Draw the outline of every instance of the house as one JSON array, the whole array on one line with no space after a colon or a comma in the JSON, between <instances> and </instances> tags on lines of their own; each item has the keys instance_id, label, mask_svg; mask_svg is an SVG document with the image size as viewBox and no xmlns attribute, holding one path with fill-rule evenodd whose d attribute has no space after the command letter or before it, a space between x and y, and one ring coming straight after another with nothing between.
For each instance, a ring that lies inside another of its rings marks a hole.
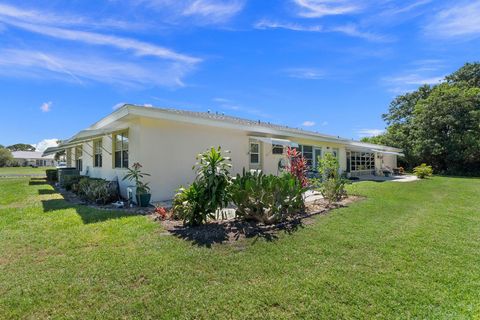
<instances>
[{"instance_id":1,"label":"house","mask_svg":"<svg viewBox=\"0 0 480 320\"><path fill-rule=\"evenodd\" d=\"M397 166L397 157L402 150L386 146L375 145L299 129L259 121L255 121L209 112L198 112L137 106L126 104L109 115L61 143L58 147L47 149L44 154L48 155L62 150L66 150L67 166L77 167L83 175L110 180L118 179L122 195L126 197L126 189L132 182L121 180L126 172L126 168L137 162L143 166L143 170L151 175L147 180L150 184L153 201L169 200L173 197L178 187L192 182L195 176L192 167L198 154L213 146L221 146L223 150L230 150L232 161L232 174L240 173L244 169L258 169L268 174L278 174L281 170L286 146L296 147L302 152L308 163L312 168L316 167L318 157L330 152L337 157L342 171L354 176L377 173L386 167L393 168Z\"/></svg>"},{"instance_id":2,"label":"house","mask_svg":"<svg viewBox=\"0 0 480 320\"><path fill-rule=\"evenodd\" d=\"M47 167L51 167L57 165L53 154L47 155L43 155L42 152L32 151L13 151L12 154L13 158L17 161L20 166L24 166Z\"/></svg>"}]
</instances>

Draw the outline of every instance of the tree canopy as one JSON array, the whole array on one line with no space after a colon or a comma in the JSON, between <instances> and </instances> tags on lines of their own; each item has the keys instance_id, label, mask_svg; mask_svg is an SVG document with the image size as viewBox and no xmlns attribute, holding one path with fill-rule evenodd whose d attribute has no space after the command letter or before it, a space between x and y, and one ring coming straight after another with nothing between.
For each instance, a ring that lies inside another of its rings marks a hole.
<instances>
[{"instance_id":1,"label":"tree canopy","mask_svg":"<svg viewBox=\"0 0 480 320\"><path fill-rule=\"evenodd\" d=\"M14 160L12 156L11 151L5 148L0 148L0 167L2 167L10 165L13 161Z\"/></svg>"},{"instance_id":2,"label":"tree canopy","mask_svg":"<svg viewBox=\"0 0 480 320\"><path fill-rule=\"evenodd\" d=\"M444 82L434 86L425 85L414 91L396 97L391 103L388 112L382 116L387 124L386 132L378 136L364 139L363 141L394 146L404 149L406 166L412 167L424 162L432 165L437 172L459 174L480 175L480 63L467 63L461 68L445 78Z\"/></svg>"},{"instance_id":3,"label":"tree canopy","mask_svg":"<svg viewBox=\"0 0 480 320\"><path fill-rule=\"evenodd\" d=\"M7 150L8 149L13 152L14 151L35 151L36 149L35 147L29 144L18 143L13 145L7 146Z\"/></svg>"}]
</instances>

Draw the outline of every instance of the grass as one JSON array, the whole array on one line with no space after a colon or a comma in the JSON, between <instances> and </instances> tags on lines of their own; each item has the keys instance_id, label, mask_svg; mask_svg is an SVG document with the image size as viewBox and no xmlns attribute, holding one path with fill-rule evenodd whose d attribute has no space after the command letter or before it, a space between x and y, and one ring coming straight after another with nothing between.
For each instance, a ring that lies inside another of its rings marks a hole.
<instances>
[{"instance_id":1,"label":"grass","mask_svg":"<svg viewBox=\"0 0 480 320\"><path fill-rule=\"evenodd\" d=\"M434 177L428 180L408 183L370 182L355 184L356 192L366 196L365 200L316 218L316 222L291 234L281 234L278 240L269 242L262 239L245 241L237 245L217 245L211 248L200 247L164 233L160 225L142 216L131 216L67 204L48 184L34 183L28 179L0 179L0 314L5 318L252 318L403 318L460 319L480 318L480 179Z\"/></svg>"},{"instance_id":2,"label":"grass","mask_svg":"<svg viewBox=\"0 0 480 320\"><path fill-rule=\"evenodd\" d=\"M40 167L36 168L28 167L0 167L0 175L45 175L46 168L47 169L52 169L54 168L46 167Z\"/></svg>"}]
</instances>

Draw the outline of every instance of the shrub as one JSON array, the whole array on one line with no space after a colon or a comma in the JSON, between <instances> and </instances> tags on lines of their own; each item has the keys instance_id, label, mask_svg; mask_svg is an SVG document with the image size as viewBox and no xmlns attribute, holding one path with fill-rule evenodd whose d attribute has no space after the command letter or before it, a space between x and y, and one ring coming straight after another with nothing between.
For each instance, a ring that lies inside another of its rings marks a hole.
<instances>
[{"instance_id":1,"label":"shrub","mask_svg":"<svg viewBox=\"0 0 480 320\"><path fill-rule=\"evenodd\" d=\"M424 163L421 164L421 165L414 168L413 171L416 176L421 179L423 179L433 174L433 170L431 166L429 166Z\"/></svg>"},{"instance_id":2,"label":"shrub","mask_svg":"<svg viewBox=\"0 0 480 320\"><path fill-rule=\"evenodd\" d=\"M52 182L57 182L58 180L58 170L56 169L47 169L46 172L47 181Z\"/></svg>"},{"instance_id":3,"label":"shrub","mask_svg":"<svg viewBox=\"0 0 480 320\"><path fill-rule=\"evenodd\" d=\"M244 170L242 175L238 174L229 187L229 193L231 201L236 205L237 209L236 211L237 217L247 220L253 220L267 224L279 222L292 215L304 209L304 203L303 194L305 190L300 181L294 176L288 173L281 176L267 175L257 172L246 172Z\"/></svg>"},{"instance_id":4,"label":"shrub","mask_svg":"<svg viewBox=\"0 0 480 320\"><path fill-rule=\"evenodd\" d=\"M303 156L297 149L288 147L286 152L288 161L288 165L287 169L289 173L297 178L301 183L304 188L309 184L306 176L307 170L307 164L306 160Z\"/></svg>"},{"instance_id":5,"label":"shrub","mask_svg":"<svg viewBox=\"0 0 480 320\"><path fill-rule=\"evenodd\" d=\"M94 202L100 204L105 204L110 202L118 198L118 194L117 189L112 182L107 181L102 179L97 179L86 177L82 177L78 183L78 195L84 199L89 202Z\"/></svg>"},{"instance_id":6,"label":"shrub","mask_svg":"<svg viewBox=\"0 0 480 320\"><path fill-rule=\"evenodd\" d=\"M330 153L326 153L323 158L319 160L318 170L321 176L321 180L316 182L317 186L317 190L321 193L325 200L329 203L340 201L341 199L347 195L346 191L345 186L348 180L342 177L339 173L339 164L337 158Z\"/></svg>"},{"instance_id":7,"label":"shrub","mask_svg":"<svg viewBox=\"0 0 480 320\"><path fill-rule=\"evenodd\" d=\"M194 225L198 225L207 222L208 218L214 218L214 213L219 209L221 209L227 205L228 201L227 187L230 180L229 170L231 166L229 162L231 158L222 156L220 146L216 149L212 147L211 149L197 156L197 162L193 169L196 170L196 179L188 188L180 188L178 193L175 195L173 208L174 216L183 220L185 224Z\"/></svg>"},{"instance_id":8,"label":"shrub","mask_svg":"<svg viewBox=\"0 0 480 320\"><path fill-rule=\"evenodd\" d=\"M150 176L150 174L141 171L142 165L137 162L133 164L131 168L127 168L128 172L123 178L123 182L124 180L135 181L136 190L136 195L147 194L150 192L150 188L147 183L145 183L141 180L146 176Z\"/></svg>"}]
</instances>

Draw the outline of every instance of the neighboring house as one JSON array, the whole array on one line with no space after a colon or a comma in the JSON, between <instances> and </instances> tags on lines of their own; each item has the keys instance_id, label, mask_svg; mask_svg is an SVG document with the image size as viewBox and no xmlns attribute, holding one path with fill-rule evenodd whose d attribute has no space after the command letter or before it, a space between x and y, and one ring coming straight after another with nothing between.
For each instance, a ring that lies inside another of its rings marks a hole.
<instances>
[{"instance_id":1,"label":"neighboring house","mask_svg":"<svg viewBox=\"0 0 480 320\"><path fill-rule=\"evenodd\" d=\"M196 161L195 156L211 147L221 146L223 150L229 150L232 161L232 174L240 173L244 169L259 169L266 173L276 174L280 172L287 146L298 147L312 168L316 167L318 158L327 153L333 153L339 160L341 170L353 176L368 174L379 173L386 167L394 168L397 164L397 155L401 155L402 150L390 147L365 143L328 135L257 121L248 120L216 113L187 111L144 107L126 104L117 110L71 138L62 142L58 147L46 149L45 155L66 150L67 166L77 167L83 175L111 180L118 179L122 195L126 196L126 189L131 183L122 179L126 172L126 168L137 162L141 163L143 171L152 174L147 180L150 184L153 201L167 200L173 197L178 187L192 182L195 176L192 167Z\"/></svg>"},{"instance_id":2,"label":"neighboring house","mask_svg":"<svg viewBox=\"0 0 480 320\"><path fill-rule=\"evenodd\" d=\"M42 152L30 151L13 151L12 154L13 158L18 162L20 166L27 166L48 167L55 166L56 162L55 162L53 154L49 155L43 155Z\"/></svg>"}]
</instances>

